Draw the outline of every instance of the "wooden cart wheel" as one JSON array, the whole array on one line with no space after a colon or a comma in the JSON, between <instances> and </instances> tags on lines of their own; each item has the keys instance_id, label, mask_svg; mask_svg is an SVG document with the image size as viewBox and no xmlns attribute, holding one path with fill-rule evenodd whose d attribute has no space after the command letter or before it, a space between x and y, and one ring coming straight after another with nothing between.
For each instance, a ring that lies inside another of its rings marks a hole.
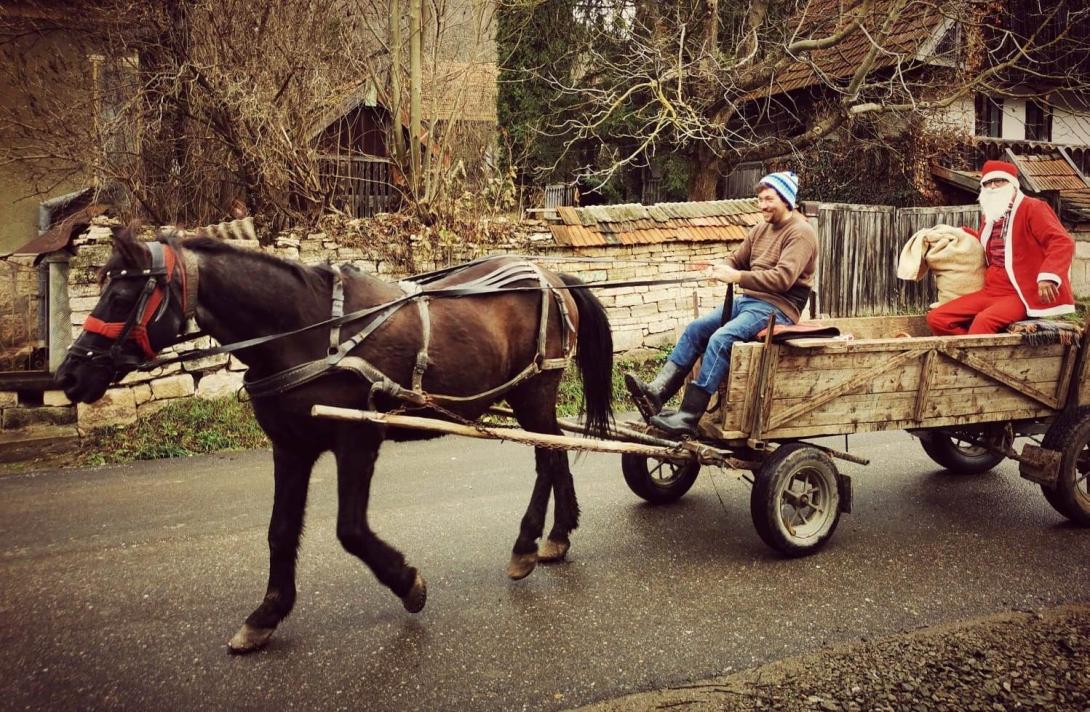
<instances>
[{"instance_id":1,"label":"wooden cart wheel","mask_svg":"<svg viewBox=\"0 0 1090 712\"><path fill-rule=\"evenodd\" d=\"M979 474L992 469L1001 463L1005 458L1004 454L994 452L961 440L957 436L944 432L926 431L919 434L920 441L927 455L936 463L955 474Z\"/></svg>"},{"instance_id":2,"label":"wooden cart wheel","mask_svg":"<svg viewBox=\"0 0 1090 712\"><path fill-rule=\"evenodd\" d=\"M1050 487L1042 484L1042 491L1048 502L1061 514L1073 522L1082 526L1090 526L1090 407L1083 406L1070 413L1060 413L1049 427L1042 442L1043 447L1057 450L1062 453L1059 475L1056 484Z\"/></svg>"},{"instance_id":3,"label":"wooden cart wheel","mask_svg":"<svg viewBox=\"0 0 1090 712\"><path fill-rule=\"evenodd\" d=\"M794 557L811 554L820 549L834 533L840 518L840 500L839 479L835 464L825 452L804 443L788 443L775 450L764 463L756 475L750 502L751 516L758 534L765 543L786 555Z\"/></svg>"},{"instance_id":4,"label":"wooden cart wheel","mask_svg":"<svg viewBox=\"0 0 1090 712\"><path fill-rule=\"evenodd\" d=\"M683 464L636 455L622 454L622 470L626 484L636 495L653 504L663 504L675 501L684 495L692 486L700 470L700 463L695 461Z\"/></svg>"}]
</instances>

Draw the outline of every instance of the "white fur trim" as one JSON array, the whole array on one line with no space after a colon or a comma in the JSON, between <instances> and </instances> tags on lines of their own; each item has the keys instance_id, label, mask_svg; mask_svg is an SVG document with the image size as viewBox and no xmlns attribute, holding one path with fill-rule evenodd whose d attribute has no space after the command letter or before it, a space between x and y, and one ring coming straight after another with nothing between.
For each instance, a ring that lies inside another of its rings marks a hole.
<instances>
[{"instance_id":1,"label":"white fur trim","mask_svg":"<svg viewBox=\"0 0 1090 712\"><path fill-rule=\"evenodd\" d=\"M1059 276L1052 273L1045 273L1043 272L1038 274L1037 279L1038 282L1043 281L1050 281L1054 282L1058 285L1062 284L1062 280Z\"/></svg>"},{"instance_id":2,"label":"white fur trim","mask_svg":"<svg viewBox=\"0 0 1090 712\"><path fill-rule=\"evenodd\" d=\"M981 176L980 181L981 185L990 180L997 179L1002 179L1012 183L1018 186L1018 178L1006 171L1000 170L993 170Z\"/></svg>"},{"instance_id":3,"label":"white fur trim","mask_svg":"<svg viewBox=\"0 0 1090 712\"><path fill-rule=\"evenodd\" d=\"M1033 317L1039 317L1056 316L1064 314L1075 313L1075 306L1071 304L1063 304L1045 309L1027 309L1027 315Z\"/></svg>"},{"instance_id":4,"label":"white fur trim","mask_svg":"<svg viewBox=\"0 0 1090 712\"><path fill-rule=\"evenodd\" d=\"M1010 212L1004 225L1003 233L1004 243L1004 262L1005 270L1011 283L1027 310L1028 315L1030 311L1030 306L1018 284L1013 268L1013 257L1012 240L1013 226L1017 212L1024 198L1021 192L1017 190Z\"/></svg>"}]
</instances>

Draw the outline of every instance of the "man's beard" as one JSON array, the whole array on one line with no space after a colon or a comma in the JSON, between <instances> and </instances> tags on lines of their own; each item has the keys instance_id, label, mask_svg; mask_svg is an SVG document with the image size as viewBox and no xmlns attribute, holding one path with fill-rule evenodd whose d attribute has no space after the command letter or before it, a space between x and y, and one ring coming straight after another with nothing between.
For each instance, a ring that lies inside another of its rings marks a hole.
<instances>
[{"instance_id":1,"label":"man's beard","mask_svg":"<svg viewBox=\"0 0 1090 712\"><path fill-rule=\"evenodd\" d=\"M996 188L982 188L978 199L981 209L986 221L993 222L1003 216L1007 211L1015 195L1016 187L1011 182Z\"/></svg>"}]
</instances>

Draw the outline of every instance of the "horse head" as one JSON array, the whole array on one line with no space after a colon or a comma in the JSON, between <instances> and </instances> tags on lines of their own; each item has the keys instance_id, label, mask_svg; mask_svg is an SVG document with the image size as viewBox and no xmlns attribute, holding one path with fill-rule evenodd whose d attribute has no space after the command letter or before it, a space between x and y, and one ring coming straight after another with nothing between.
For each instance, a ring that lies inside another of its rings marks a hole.
<instances>
[{"instance_id":1,"label":"horse head","mask_svg":"<svg viewBox=\"0 0 1090 712\"><path fill-rule=\"evenodd\" d=\"M182 340L187 316L192 310L196 295L187 294L186 270L181 250L176 241L163 236L153 244L136 239L130 227L114 233L112 254L99 274L102 295L83 325L83 331L74 343L56 373L56 383L71 401L90 403L102 397L111 383L118 381L141 364L154 358L161 350Z\"/></svg>"}]
</instances>

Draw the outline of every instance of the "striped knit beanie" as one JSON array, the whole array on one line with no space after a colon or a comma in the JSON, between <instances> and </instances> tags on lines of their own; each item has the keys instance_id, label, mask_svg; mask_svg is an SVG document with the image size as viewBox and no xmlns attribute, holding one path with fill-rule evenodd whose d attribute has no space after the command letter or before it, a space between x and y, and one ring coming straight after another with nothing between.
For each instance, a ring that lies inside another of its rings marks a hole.
<instances>
[{"instance_id":1,"label":"striped knit beanie","mask_svg":"<svg viewBox=\"0 0 1090 712\"><path fill-rule=\"evenodd\" d=\"M791 209L795 209L797 205L796 201L799 184L797 175L793 172L789 171L770 173L761 179L760 184L771 188L777 192L777 193Z\"/></svg>"}]
</instances>

